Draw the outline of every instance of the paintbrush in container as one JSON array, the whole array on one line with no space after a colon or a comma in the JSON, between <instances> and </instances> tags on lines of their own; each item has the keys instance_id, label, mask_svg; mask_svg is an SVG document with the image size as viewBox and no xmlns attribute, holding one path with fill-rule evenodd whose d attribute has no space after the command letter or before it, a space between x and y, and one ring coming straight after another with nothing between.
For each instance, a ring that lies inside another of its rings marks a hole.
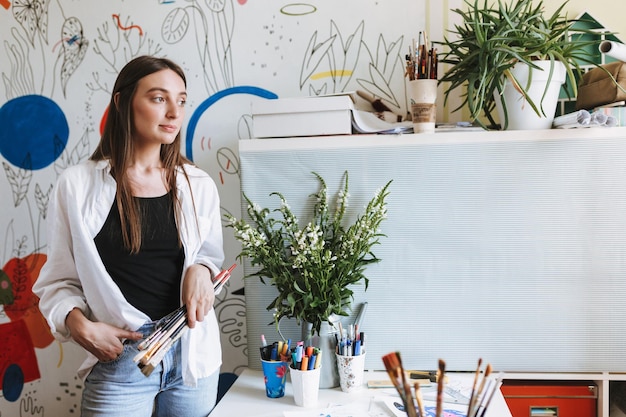
<instances>
[{"instance_id":1,"label":"paintbrush in container","mask_svg":"<svg viewBox=\"0 0 626 417\"><path fill-rule=\"evenodd\" d=\"M468 407L468 417L470 416L469 411L471 411L473 407L476 400L476 390L480 373L481 372L482 358L479 358L477 367L475 373L471 392L470 399Z\"/></svg>"},{"instance_id":2,"label":"paintbrush in container","mask_svg":"<svg viewBox=\"0 0 626 417\"><path fill-rule=\"evenodd\" d=\"M404 408L409 417L418 417L410 386L407 382L405 370L403 369L399 352L393 352L383 356L383 362L390 378L402 400Z\"/></svg>"},{"instance_id":3,"label":"paintbrush in container","mask_svg":"<svg viewBox=\"0 0 626 417\"><path fill-rule=\"evenodd\" d=\"M473 402L469 403L467 417L473 417L477 416L481 405L484 399L483 392L484 392L487 380L491 374L492 368L490 364L487 364L482 380L476 392L476 396Z\"/></svg>"}]
</instances>

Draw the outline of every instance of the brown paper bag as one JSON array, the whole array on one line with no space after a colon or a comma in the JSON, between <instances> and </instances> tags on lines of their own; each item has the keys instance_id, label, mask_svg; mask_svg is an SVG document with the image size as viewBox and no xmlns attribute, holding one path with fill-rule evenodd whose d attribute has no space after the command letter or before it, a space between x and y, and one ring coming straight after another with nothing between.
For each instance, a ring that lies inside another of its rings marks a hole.
<instances>
[{"instance_id":1,"label":"brown paper bag","mask_svg":"<svg viewBox=\"0 0 626 417\"><path fill-rule=\"evenodd\" d=\"M610 73L622 88L618 87L614 81L602 68L595 68L589 71L584 74L578 88L578 94L576 104L576 110L584 109L591 110L595 107L611 104L620 101L626 100L626 82L626 62L618 61L601 66Z\"/></svg>"}]
</instances>

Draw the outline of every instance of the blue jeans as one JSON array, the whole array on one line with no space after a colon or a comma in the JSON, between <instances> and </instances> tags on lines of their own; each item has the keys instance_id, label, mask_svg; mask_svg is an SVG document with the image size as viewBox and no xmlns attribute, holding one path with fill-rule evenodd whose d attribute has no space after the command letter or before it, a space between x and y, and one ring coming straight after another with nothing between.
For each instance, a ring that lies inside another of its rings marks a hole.
<instances>
[{"instance_id":1,"label":"blue jeans","mask_svg":"<svg viewBox=\"0 0 626 417\"><path fill-rule=\"evenodd\" d=\"M199 380L196 388L183 385L181 370L181 347L179 341L170 349L159 366L147 378L141 371L133 360L138 351L136 347L139 341L127 341L124 345L123 353L113 361L97 363L86 379L82 397L81 417L117 417L121 416L138 417L167 417L171 416L198 417L207 417L216 404L219 370L209 377ZM154 327L154 322L141 327L138 331L146 335L150 333Z\"/></svg>"}]
</instances>

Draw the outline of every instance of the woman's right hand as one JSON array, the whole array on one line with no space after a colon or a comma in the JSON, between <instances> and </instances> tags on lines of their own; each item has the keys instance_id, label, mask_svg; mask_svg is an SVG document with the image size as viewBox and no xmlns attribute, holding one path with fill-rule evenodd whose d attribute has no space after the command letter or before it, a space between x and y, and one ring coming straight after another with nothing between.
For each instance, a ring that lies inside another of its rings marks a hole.
<instances>
[{"instance_id":1,"label":"woman's right hand","mask_svg":"<svg viewBox=\"0 0 626 417\"><path fill-rule=\"evenodd\" d=\"M85 317L80 309L75 308L66 316L66 325L73 340L96 357L99 361L104 362L110 361L115 359L123 352L123 340L127 339L132 340L140 340L144 336L140 333L118 328L108 324L100 322L94 322Z\"/></svg>"}]
</instances>

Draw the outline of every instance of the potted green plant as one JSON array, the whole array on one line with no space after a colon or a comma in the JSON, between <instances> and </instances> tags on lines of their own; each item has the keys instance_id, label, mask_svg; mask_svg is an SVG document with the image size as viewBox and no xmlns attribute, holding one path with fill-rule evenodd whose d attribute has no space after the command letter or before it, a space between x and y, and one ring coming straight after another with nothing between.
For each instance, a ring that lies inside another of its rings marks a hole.
<instances>
[{"instance_id":1,"label":"potted green plant","mask_svg":"<svg viewBox=\"0 0 626 417\"><path fill-rule=\"evenodd\" d=\"M376 193L353 223L349 225L344 225L348 204L348 173L344 172L344 183L331 207L329 203L326 183L319 174L313 173L319 181L320 189L310 196L315 200L311 218L302 225L291 209L283 194L276 192L270 194L278 197L280 205L277 209L261 208L244 194L249 221L226 214L227 226L234 229L236 239L243 245L239 257L247 257L252 266L259 269L244 277L258 276L262 282L274 286L278 295L267 305L267 311L274 311L274 322L280 335L279 323L282 318L295 319L297 324L302 326L303 338L324 351L331 347L330 332L321 333L322 325L330 331L341 317L349 315L353 298L353 286L363 283L367 291L369 280L365 274L367 266L380 261L371 250L383 235L379 228L387 213L386 201L389 191L390 181ZM335 356L331 350L322 355L322 372L320 376L320 388L331 388L340 385Z\"/></svg>"},{"instance_id":2,"label":"potted green plant","mask_svg":"<svg viewBox=\"0 0 626 417\"><path fill-rule=\"evenodd\" d=\"M560 5L552 15L547 16L544 11L543 2L539 1L534 6L532 0L516 0L510 5L500 0L494 6L489 0L466 0L467 10L454 9L463 20L450 31L454 36L444 37L443 50L440 54L440 62L449 65L439 83L448 83L444 91L445 103L452 91L460 87L466 87L461 105L452 111L456 111L467 105L472 119L486 129L498 127L494 116L494 110L507 90L513 90L518 94L521 107L530 108L536 117L546 119L542 125L550 126L554 115L558 93L553 103L547 104L548 86L559 72L567 76L574 98L579 77L582 73L582 66L587 64L597 66L592 59L600 41L598 36L588 29L576 29L572 26L579 20L566 18L562 13L567 2ZM511 124L511 104L503 101L498 111L502 129L507 129ZM546 82L532 98L530 83L533 77L539 79L540 73ZM520 67L528 76L529 80L523 80L517 71ZM557 80L558 90L564 81ZM480 118L485 115L487 123Z\"/></svg>"},{"instance_id":3,"label":"potted green plant","mask_svg":"<svg viewBox=\"0 0 626 417\"><path fill-rule=\"evenodd\" d=\"M347 226L343 224L348 204L348 173L344 172L343 186L336 199L336 205L332 208L328 201L327 186L320 174L313 173L319 181L320 187L317 193L311 195L315 202L311 218L302 226L283 195L278 192L271 193L280 199L280 206L274 210L259 207L244 194L249 221L226 214L227 226L234 229L236 239L243 245L239 257L247 257L253 267L260 268L245 277L258 276L262 282L276 287L277 295L267 307L267 311L274 311L274 320L276 324L283 318L295 318L298 324L310 323L314 331L319 332L323 322L327 322L331 316L349 316L353 296L352 285L364 283L366 290L369 281L365 274L366 266L380 261L372 251L373 246L379 243L381 222L386 218L386 199L391 181L376 193L353 223Z\"/></svg>"}]
</instances>

